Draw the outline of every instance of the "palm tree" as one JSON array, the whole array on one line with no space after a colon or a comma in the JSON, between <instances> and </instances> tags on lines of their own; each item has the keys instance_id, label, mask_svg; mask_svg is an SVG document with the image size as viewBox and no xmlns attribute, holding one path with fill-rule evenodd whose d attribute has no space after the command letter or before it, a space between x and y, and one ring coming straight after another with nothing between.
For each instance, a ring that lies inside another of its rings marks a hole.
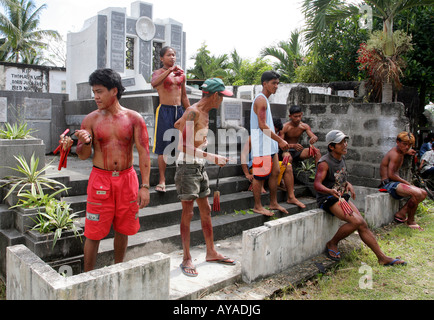
<instances>
[{"instance_id":1,"label":"palm tree","mask_svg":"<svg viewBox=\"0 0 434 320\"><path fill-rule=\"evenodd\" d=\"M37 8L32 0L0 0L0 3L5 10L5 14L0 13L0 56L3 60L16 63L35 60L34 55L38 55L40 51L34 48L44 48L48 45L42 41L43 37L50 37L56 39L60 38L59 32L52 30L39 30L38 27L40 22L39 17L42 11L47 8L45 4Z\"/></svg>"},{"instance_id":2,"label":"palm tree","mask_svg":"<svg viewBox=\"0 0 434 320\"><path fill-rule=\"evenodd\" d=\"M350 1L336 0L304 0L302 10L306 18L306 40L309 45L313 44L322 31L332 23L360 13L360 7L354 3L347 3ZM364 2L372 7L374 16L382 19L383 23L383 31L385 42L383 49L385 55L389 57L395 55L395 46L393 40L393 28L394 18L401 12L412 7L426 5L433 5L433 0L365 0Z\"/></svg>"},{"instance_id":3,"label":"palm tree","mask_svg":"<svg viewBox=\"0 0 434 320\"><path fill-rule=\"evenodd\" d=\"M291 32L290 41L283 41L279 42L277 46L269 47L262 49L261 54L262 57L271 56L277 59L279 61L273 66L281 75L281 81L289 83L294 79L295 75L295 69L301 64L303 57L300 39L301 35L300 31L296 30L296 31Z\"/></svg>"},{"instance_id":4,"label":"palm tree","mask_svg":"<svg viewBox=\"0 0 434 320\"><path fill-rule=\"evenodd\" d=\"M230 67L227 54L225 54L218 56L210 55L210 51L207 49L207 45L204 43L200 49L199 47L197 54L192 58L196 60L193 68L188 70L189 78L203 80L214 77L222 78L226 82L227 80L229 67Z\"/></svg>"}]
</instances>

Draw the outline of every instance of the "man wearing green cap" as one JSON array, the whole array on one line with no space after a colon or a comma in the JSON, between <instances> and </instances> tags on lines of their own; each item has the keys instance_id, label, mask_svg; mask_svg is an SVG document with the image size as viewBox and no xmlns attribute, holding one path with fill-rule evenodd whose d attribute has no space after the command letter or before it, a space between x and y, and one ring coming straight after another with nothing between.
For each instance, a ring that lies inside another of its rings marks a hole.
<instances>
[{"instance_id":1,"label":"man wearing green cap","mask_svg":"<svg viewBox=\"0 0 434 320\"><path fill-rule=\"evenodd\" d=\"M182 213L180 229L184 255L180 268L185 276L196 277L198 273L192 261L190 250L190 223L193 216L193 207L196 200L200 213L202 228L206 244L206 261L230 265L235 265L235 261L220 254L215 250L211 217L211 209L208 199L210 193L208 176L205 170L206 161L223 167L229 160L228 158L215 154L205 152L209 123L209 113L211 109L217 109L221 105L224 96L233 96L232 92L225 89L224 82L220 79L214 78L206 80L202 87L203 95L201 100L186 110L182 118L175 123L175 127L181 134L179 145L180 154L177 161L177 168L175 176L175 182L178 196L182 204Z\"/></svg>"}]
</instances>

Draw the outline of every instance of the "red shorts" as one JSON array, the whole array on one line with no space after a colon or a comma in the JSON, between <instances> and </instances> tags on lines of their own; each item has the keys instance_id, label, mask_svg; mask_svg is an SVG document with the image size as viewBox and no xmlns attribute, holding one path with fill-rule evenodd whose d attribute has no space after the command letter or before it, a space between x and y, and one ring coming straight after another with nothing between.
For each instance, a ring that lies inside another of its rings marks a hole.
<instances>
[{"instance_id":1,"label":"red shorts","mask_svg":"<svg viewBox=\"0 0 434 320\"><path fill-rule=\"evenodd\" d=\"M137 233L140 227L138 214L139 208L137 201L139 184L137 174L132 166L130 169L119 172L102 170L94 167L90 175L87 190L87 204L84 236L89 239L94 240L100 240L106 237L110 231L112 223L115 231L124 235L133 235Z\"/></svg>"}]
</instances>

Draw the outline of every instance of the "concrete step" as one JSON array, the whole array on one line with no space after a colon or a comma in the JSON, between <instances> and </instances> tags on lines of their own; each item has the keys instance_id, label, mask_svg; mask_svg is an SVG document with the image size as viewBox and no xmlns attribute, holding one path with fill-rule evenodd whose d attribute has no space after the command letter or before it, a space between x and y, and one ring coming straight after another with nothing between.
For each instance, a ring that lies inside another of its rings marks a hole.
<instances>
[{"instance_id":1,"label":"concrete step","mask_svg":"<svg viewBox=\"0 0 434 320\"><path fill-rule=\"evenodd\" d=\"M182 211L182 206L180 201L176 199L176 202L153 205L154 202L151 196L151 205L139 211L139 217L141 226L140 231L144 231L168 226L180 223ZM220 212L213 212L212 215L220 215L235 212L235 210L239 210L252 208L254 205L253 195L251 191L237 191L231 192L230 188L226 192L220 194ZM86 207L86 196L69 197L67 201L71 203L75 213L78 208L83 211L79 213L80 219L79 222L80 227L84 228L85 213ZM302 186L296 186L294 187L296 197L307 197L311 195L306 187ZM194 205L194 215L192 220L200 220L200 216L197 204ZM283 202L286 198L286 193L280 190L278 193L278 200ZM269 199L269 193L264 193L261 197L264 204L268 203ZM213 192L208 200L211 206L213 205ZM108 236L113 238L114 234L112 230ZM236 186L236 183L229 183L230 187ZM234 180L232 177L227 179Z\"/></svg>"},{"instance_id":2,"label":"concrete step","mask_svg":"<svg viewBox=\"0 0 434 320\"><path fill-rule=\"evenodd\" d=\"M235 193L248 190L249 185L249 181L243 177L239 176L234 176L232 177L225 177L219 179L219 190L221 194ZM179 202L177 195L176 188L175 184L167 184L166 187L166 193L161 193L154 190L156 189L152 187L150 190L150 207L154 207L158 206L172 203ZM71 196L66 196L61 199L71 204L71 208L76 212L85 210L86 206L87 194L83 194L79 195ZM216 179L210 179L210 188L212 193L215 191Z\"/></svg>"},{"instance_id":3,"label":"concrete step","mask_svg":"<svg viewBox=\"0 0 434 320\"><path fill-rule=\"evenodd\" d=\"M128 260L138 257L151 254L156 252L169 253L173 252L182 248L179 226L179 222L174 224L142 231L135 235L130 237L128 246L127 255ZM216 241L239 235L245 230L251 229L262 225L267 221L271 219L279 218L286 215L276 212L275 217L270 218L262 215L247 212L248 208L239 208L245 210L245 212L235 212L213 215L213 226L214 240ZM109 237L100 242L100 245L97 262L99 268L113 263L113 239ZM283 202L280 204L288 210L289 215L312 209L316 207L316 200L311 197L300 197L299 200L306 204L306 208L303 210L296 206ZM191 222L191 246L196 246L204 244L204 240L200 220L195 220Z\"/></svg>"}]
</instances>

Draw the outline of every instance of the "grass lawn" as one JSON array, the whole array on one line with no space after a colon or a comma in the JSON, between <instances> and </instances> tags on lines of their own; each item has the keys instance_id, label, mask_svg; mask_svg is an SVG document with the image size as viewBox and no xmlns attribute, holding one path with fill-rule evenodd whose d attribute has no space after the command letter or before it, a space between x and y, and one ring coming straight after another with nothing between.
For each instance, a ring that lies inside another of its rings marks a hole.
<instances>
[{"instance_id":1,"label":"grass lawn","mask_svg":"<svg viewBox=\"0 0 434 320\"><path fill-rule=\"evenodd\" d=\"M409 264L405 266L384 267L378 264L376 257L370 249L365 246L342 258L341 262L332 270L325 274L321 274L297 288L289 286L273 299L280 300L434 300L434 294L434 205L434 201L425 201L419 207L416 216L416 221L425 231L412 230L406 226L393 224L380 229L374 230L381 248L387 255L401 258Z\"/></svg>"}]
</instances>

